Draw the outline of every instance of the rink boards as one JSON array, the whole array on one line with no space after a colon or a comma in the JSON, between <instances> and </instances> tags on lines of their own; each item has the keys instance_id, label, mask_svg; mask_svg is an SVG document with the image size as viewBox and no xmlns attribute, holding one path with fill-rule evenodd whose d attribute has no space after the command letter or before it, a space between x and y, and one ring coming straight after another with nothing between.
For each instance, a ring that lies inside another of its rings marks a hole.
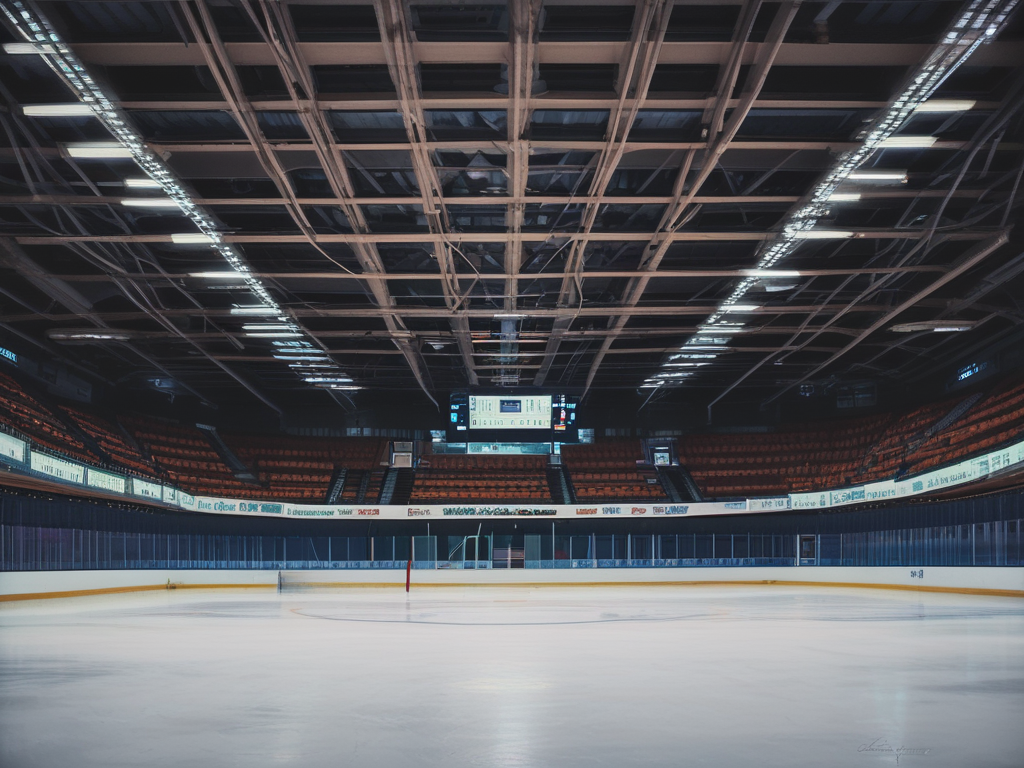
<instances>
[{"instance_id":1,"label":"rink boards","mask_svg":"<svg viewBox=\"0 0 1024 768\"><path fill-rule=\"evenodd\" d=\"M637 586L641 585L692 586L711 584L756 584L768 586L809 585L968 593L1024 597L1024 567L859 567L820 566L764 567L731 567L602 569L588 568L543 570L525 569L493 570L412 570L412 588L438 587L565 586ZM250 588L277 589L280 574L286 586L304 586L405 589L405 570L320 570L298 571L250 570L155 570L9 572L0 574L0 601L152 590L200 588Z\"/></svg>"}]
</instances>

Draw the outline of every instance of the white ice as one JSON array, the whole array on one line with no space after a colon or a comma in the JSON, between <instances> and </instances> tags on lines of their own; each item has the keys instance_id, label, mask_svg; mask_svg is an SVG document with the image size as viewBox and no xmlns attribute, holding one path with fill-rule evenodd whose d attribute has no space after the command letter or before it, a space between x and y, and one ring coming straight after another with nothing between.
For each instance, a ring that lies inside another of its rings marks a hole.
<instances>
[{"instance_id":1,"label":"white ice","mask_svg":"<svg viewBox=\"0 0 1024 768\"><path fill-rule=\"evenodd\" d=\"M4 604L0 609L0 763L4 768L160 766L445 766L901 766L974 768L1024 765L1024 599L786 586L414 589L410 597L391 589L304 591L170 591Z\"/></svg>"}]
</instances>

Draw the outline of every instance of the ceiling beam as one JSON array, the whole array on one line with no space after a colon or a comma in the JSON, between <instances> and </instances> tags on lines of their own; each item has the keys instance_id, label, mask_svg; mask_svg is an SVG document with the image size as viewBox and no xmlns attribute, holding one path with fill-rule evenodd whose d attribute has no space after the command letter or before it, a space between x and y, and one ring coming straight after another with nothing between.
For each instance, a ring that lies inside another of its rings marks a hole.
<instances>
[{"instance_id":1,"label":"ceiling beam","mask_svg":"<svg viewBox=\"0 0 1024 768\"><path fill-rule=\"evenodd\" d=\"M109 234L83 235L22 235L15 238L22 245L47 245L78 242L157 243L173 244L172 234L123 235ZM776 233L769 231L736 231L720 232L680 230L663 235L665 242L758 242L772 239ZM321 234L315 239L319 243L427 243L432 239L428 232L406 233L377 233ZM299 234L259 234L241 232L222 236L225 243L261 243L265 244L308 243L308 238ZM928 231L920 229L853 229L853 239L884 239L917 240L928 236ZM586 237L590 240L606 242L648 242L658 234L646 232L590 232ZM494 232L453 232L447 236L452 243L505 243L506 234ZM522 236L525 242L545 242L551 240L575 240L585 236L580 232L544 232L526 231ZM977 240L991 236L992 229L971 228L949 233L945 236L951 240ZM649 265L647 271L654 273L656 265Z\"/></svg>"}]
</instances>

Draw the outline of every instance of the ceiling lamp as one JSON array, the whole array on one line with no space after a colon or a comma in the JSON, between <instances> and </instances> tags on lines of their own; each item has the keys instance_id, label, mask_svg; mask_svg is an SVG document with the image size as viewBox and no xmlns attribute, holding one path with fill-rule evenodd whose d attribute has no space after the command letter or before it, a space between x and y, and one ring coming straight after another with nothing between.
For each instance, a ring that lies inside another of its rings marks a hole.
<instances>
[{"instance_id":1,"label":"ceiling lamp","mask_svg":"<svg viewBox=\"0 0 1024 768\"><path fill-rule=\"evenodd\" d=\"M968 111L974 108L976 101L972 100L938 99L930 99L917 105L914 112L925 113L943 113Z\"/></svg>"},{"instance_id":2,"label":"ceiling lamp","mask_svg":"<svg viewBox=\"0 0 1024 768\"><path fill-rule=\"evenodd\" d=\"M975 323L971 321L955 321L933 320L931 321L923 321L899 324L892 326L889 330L893 332L900 333L932 332L941 333L952 333L968 331L975 327Z\"/></svg>"},{"instance_id":3,"label":"ceiling lamp","mask_svg":"<svg viewBox=\"0 0 1024 768\"><path fill-rule=\"evenodd\" d=\"M252 306L235 306L230 309L230 315L247 316L267 316L280 314L280 310L274 307L258 305Z\"/></svg>"},{"instance_id":4,"label":"ceiling lamp","mask_svg":"<svg viewBox=\"0 0 1024 768\"><path fill-rule=\"evenodd\" d=\"M923 149L932 147L936 142L938 138L931 136L890 136L880 142L878 146L884 149L893 148Z\"/></svg>"},{"instance_id":5,"label":"ceiling lamp","mask_svg":"<svg viewBox=\"0 0 1024 768\"><path fill-rule=\"evenodd\" d=\"M894 181L900 183L906 183L908 179L907 171L903 170L864 170L851 172L847 177L850 181L871 182L885 182Z\"/></svg>"},{"instance_id":6,"label":"ceiling lamp","mask_svg":"<svg viewBox=\"0 0 1024 768\"><path fill-rule=\"evenodd\" d=\"M125 186L129 188L158 189L162 186L158 181L148 178L128 178L124 180Z\"/></svg>"},{"instance_id":7,"label":"ceiling lamp","mask_svg":"<svg viewBox=\"0 0 1024 768\"><path fill-rule=\"evenodd\" d=\"M89 104L78 102L63 104L45 104L27 105L23 107L22 112L26 117L49 118L76 117L90 117L94 115L93 109Z\"/></svg>"},{"instance_id":8,"label":"ceiling lamp","mask_svg":"<svg viewBox=\"0 0 1024 768\"><path fill-rule=\"evenodd\" d=\"M171 242L175 244L184 245L210 245L215 242L213 237L207 234L201 233L176 233L171 235Z\"/></svg>"},{"instance_id":9,"label":"ceiling lamp","mask_svg":"<svg viewBox=\"0 0 1024 768\"><path fill-rule=\"evenodd\" d=\"M75 159L133 159L133 154L130 149L117 142L83 142L65 144L63 148L68 157Z\"/></svg>"},{"instance_id":10,"label":"ceiling lamp","mask_svg":"<svg viewBox=\"0 0 1024 768\"><path fill-rule=\"evenodd\" d=\"M169 209L175 209L180 210L180 206L178 202L169 198L128 198L120 201L123 206L132 207L139 207Z\"/></svg>"}]
</instances>

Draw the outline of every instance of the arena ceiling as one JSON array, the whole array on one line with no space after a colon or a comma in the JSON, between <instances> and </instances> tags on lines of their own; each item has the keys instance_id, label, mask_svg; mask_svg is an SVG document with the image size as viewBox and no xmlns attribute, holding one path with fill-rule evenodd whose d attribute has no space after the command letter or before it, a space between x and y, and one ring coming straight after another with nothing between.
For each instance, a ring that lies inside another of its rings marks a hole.
<instances>
[{"instance_id":1,"label":"arena ceiling","mask_svg":"<svg viewBox=\"0 0 1024 768\"><path fill-rule=\"evenodd\" d=\"M1024 30L1016 0L772 2L753 0L461 3L214 0L191 2L0 2L5 12L0 77L0 337L27 353L49 354L111 382L149 381L221 403L246 390L274 409L313 396L351 402L363 391L422 390L436 400L467 386L541 386L573 391L626 390L654 396L697 392L704 402L743 395L768 402L820 377L909 379L1020 329L1024 309L1024 250L1018 229L1023 152Z\"/></svg>"}]
</instances>

